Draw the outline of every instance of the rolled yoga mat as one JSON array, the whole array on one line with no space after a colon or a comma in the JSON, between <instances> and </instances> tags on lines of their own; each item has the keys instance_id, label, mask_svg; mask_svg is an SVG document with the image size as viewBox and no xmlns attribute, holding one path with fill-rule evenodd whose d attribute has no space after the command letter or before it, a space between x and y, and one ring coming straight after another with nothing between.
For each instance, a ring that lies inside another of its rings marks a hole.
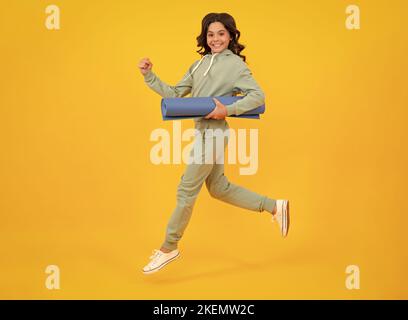
<instances>
[{"instance_id":1,"label":"rolled yoga mat","mask_svg":"<svg viewBox=\"0 0 408 320\"><path fill-rule=\"evenodd\" d=\"M161 108L163 120L174 120L203 117L210 113L216 107L213 97L196 97L192 98L163 98L161 102ZM261 105L261 106L246 112L240 115L232 115L229 117L256 119L260 118L260 114L264 113L265 109L265 105ZM234 96L230 97L214 97L217 99L224 105L229 105L240 99L244 98L244 96Z\"/></svg>"}]
</instances>

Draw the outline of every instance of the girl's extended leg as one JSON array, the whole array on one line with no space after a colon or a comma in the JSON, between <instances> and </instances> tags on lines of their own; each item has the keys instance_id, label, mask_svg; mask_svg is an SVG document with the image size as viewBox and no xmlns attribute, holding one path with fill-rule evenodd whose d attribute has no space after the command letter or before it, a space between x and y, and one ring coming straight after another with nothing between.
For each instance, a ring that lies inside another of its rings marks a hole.
<instances>
[{"instance_id":1,"label":"girl's extended leg","mask_svg":"<svg viewBox=\"0 0 408 320\"><path fill-rule=\"evenodd\" d=\"M162 245L162 249L166 249L164 251L176 250L178 242L181 238L187 226L191 216L194 204L204 182L211 171L213 166L212 164L189 164L187 167L185 172L181 178L177 191L177 204L168 223L166 231L166 239Z\"/></svg>"},{"instance_id":2,"label":"girl's extended leg","mask_svg":"<svg viewBox=\"0 0 408 320\"><path fill-rule=\"evenodd\" d=\"M177 189L177 203L168 223L167 227L165 240L160 249L165 252L171 251L176 249L177 245L183 234L190 220L194 204L204 182L212 170L214 164L206 164L205 161L206 148L205 127L200 127L200 125L196 125L197 128L201 134L196 136L195 144L199 144L200 148L197 150L197 154L194 154L195 149L192 149L190 155L196 159L201 159L201 163L196 163L194 162L188 165L182 177Z\"/></svg>"}]
</instances>

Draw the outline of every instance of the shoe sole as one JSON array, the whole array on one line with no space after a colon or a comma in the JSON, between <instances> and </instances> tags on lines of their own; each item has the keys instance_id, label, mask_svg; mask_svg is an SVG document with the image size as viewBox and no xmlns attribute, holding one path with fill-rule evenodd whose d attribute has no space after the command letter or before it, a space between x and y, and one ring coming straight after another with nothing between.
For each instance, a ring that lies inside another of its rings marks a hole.
<instances>
[{"instance_id":1,"label":"shoe sole","mask_svg":"<svg viewBox=\"0 0 408 320\"><path fill-rule=\"evenodd\" d=\"M289 201L286 201L286 213L285 217L286 221L285 220L286 226L286 234L285 232L284 237L286 237L288 235L290 223L289 205Z\"/></svg>"},{"instance_id":2,"label":"shoe sole","mask_svg":"<svg viewBox=\"0 0 408 320\"><path fill-rule=\"evenodd\" d=\"M282 237L286 237L288 235L290 223L289 206L289 202L288 200L284 200L283 202L282 209L282 226L281 231Z\"/></svg>"},{"instance_id":3,"label":"shoe sole","mask_svg":"<svg viewBox=\"0 0 408 320\"><path fill-rule=\"evenodd\" d=\"M178 252L178 254L172 258L163 263L159 266L154 269L147 271L142 270L142 273L148 275L146 274L151 274L156 272L158 271L169 263L173 261L179 257L180 256L180 252Z\"/></svg>"}]
</instances>

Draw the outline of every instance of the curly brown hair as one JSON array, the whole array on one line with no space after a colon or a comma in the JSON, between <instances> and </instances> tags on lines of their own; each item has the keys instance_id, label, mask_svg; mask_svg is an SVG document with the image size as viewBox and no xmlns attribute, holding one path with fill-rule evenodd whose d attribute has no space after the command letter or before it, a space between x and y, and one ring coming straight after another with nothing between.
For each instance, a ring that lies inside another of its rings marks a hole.
<instances>
[{"instance_id":1,"label":"curly brown hair","mask_svg":"<svg viewBox=\"0 0 408 320\"><path fill-rule=\"evenodd\" d=\"M207 36L208 28L211 23L218 22L222 23L228 31L232 39L229 44L228 48L235 54L242 58L245 63L247 57L239 53L246 47L238 42L241 34L239 30L236 28L236 24L234 18L230 14L226 13L209 13L204 17L202 21L202 25L201 34L197 38L197 47L201 48L196 52L203 56L211 52L211 50L207 43Z\"/></svg>"}]
</instances>

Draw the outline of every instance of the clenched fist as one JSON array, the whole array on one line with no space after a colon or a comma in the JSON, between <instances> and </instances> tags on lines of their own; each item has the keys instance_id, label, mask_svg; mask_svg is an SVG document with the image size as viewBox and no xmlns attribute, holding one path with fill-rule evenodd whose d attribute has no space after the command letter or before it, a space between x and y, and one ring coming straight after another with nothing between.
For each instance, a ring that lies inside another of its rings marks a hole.
<instances>
[{"instance_id":1,"label":"clenched fist","mask_svg":"<svg viewBox=\"0 0 408 320\"><path fill-rule=\"evenodd\" d=\"M138 65L139 68L142 75L146 75L152 68L153 65L149 59L150 58L145 58L141 59Z\"/></svg>"}]
</instances>

